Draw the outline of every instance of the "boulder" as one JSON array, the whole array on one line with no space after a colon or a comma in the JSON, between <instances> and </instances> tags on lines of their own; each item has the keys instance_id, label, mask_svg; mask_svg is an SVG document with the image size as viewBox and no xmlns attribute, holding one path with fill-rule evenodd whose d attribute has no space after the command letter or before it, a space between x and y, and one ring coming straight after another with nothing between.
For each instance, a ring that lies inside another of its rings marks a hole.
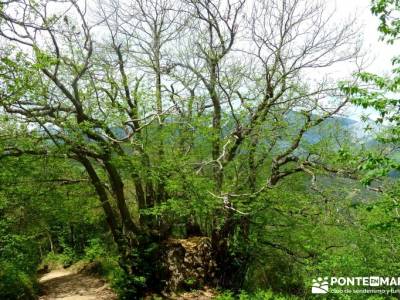
<instances>
[{"instance_id":1,"label":"boulder","mask_svg":"<svg viewBox=\"0 0 400 300\"><path fill-rule=\"evenodd\" d=\"M164 280L165 282L165 290L170 292L175 291L189 290L195 288L200 288L212 282L214 278L216 265L214 258L213 260L211 241L209 237L203 237L198 236L185 239L169 239L164 242L161 260L162 265L165 272Z\"/></svg>"}]
</instances>

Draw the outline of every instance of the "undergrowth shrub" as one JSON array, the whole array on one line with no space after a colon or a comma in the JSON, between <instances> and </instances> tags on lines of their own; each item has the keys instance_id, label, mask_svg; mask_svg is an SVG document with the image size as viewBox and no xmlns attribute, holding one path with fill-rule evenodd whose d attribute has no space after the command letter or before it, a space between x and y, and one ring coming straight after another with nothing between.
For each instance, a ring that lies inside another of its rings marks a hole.
<instances>
[{"instance_id":1,"label":"undergrowth shrub","mask_svg":"<svg viewBox=\"0 0 400 300\"><path fill-rule=\"evenodd\" d=\"M39 255L38 255L34 240L28 237L20 235L7 233L4 226L0 234L0 299L34 299L37 290L36 275L36 268L39 262ZM0 226L2 225L0 221Z\"/></svg>"}]
</instances>

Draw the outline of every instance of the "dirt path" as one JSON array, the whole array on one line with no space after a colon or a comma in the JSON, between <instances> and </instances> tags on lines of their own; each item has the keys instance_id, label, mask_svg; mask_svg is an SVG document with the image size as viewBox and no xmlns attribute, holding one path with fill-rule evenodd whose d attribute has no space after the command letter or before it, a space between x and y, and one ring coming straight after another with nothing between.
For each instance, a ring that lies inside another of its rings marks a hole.
<instances>
[{"instance_id":1,"label":"dirt path","mask_svg":"<svg viewBox=\"0 0 400 300\"><path fill-rule=\"evenodd\" d=\"M104 280L89 275L81 274L75 272L67 269L60 270L55 270L42 276L39 281L44 294L38 300L53 300L57 299L70 300L113 300L117 299L116 295L111 290Z\"/></svg>"},{"instance_id":2,"label":"dirt path","mask_svg":"<svg viewBox=\"0 0 400 300\"><path fill-rule=\"evenodd\" d=\"M116 300L117 298L114 292L109 287L105 281L94 276L78 273L76 271L69 269L61 269L57 270L54 270L40 277L39 281L41 288L42 294L38 300ZM205 288L202 290L178 294L162 295L155 295L144 297L145 300L161 299L182 300L205 300L214 299L216 292L209 288Z\"/></svg>"}]
</instances>

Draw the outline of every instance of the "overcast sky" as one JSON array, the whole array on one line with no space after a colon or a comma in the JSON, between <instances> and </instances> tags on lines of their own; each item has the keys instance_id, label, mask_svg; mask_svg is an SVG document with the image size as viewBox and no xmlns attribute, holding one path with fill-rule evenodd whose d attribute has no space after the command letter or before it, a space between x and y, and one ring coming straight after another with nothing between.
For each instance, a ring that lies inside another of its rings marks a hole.
<instances>
[{"instance_id":1,"label":"overcast sky","mask_svg":"<svg viewBox=\"0 0 400 300\"><path fill-rule=\"evenodd\" d=\"M344 17L349 15L356 14L359 21L362 25L362 29L364 36L364 47L374 59L369 68L370 71L379 73L388 72L391 68L391 58L396 55L400 54L399 50L396 51L396 46L387 44L379 40L380 33L377 31L378 23L378 18L370 13L371 0L335 0L338 13ZM330 2L333 0L324 0Z\"/></svg>"},{"instance_id":2,"label":"overcast sky","mask_svg":"<svg viewBox=\"0 0 400 300\"><path fill-rule=\"evenodd\" d=\"M368 71L379 74L390 74L390 70L392 69L391 59L395 56L400 54L400 51L397 44L393 45L389 45L383 41L379 41L380 34L377 29L378 25L379 25L378 18L372 14L370 10L371 4L371 0L325 0L328 3L333 3L336 1L336 7L338 14L344 18L355 13L358 21L362 24L362 32L364 39L364 50L366 50L370 59L370 63L367 69ZM359 108L351 107L345 111L345 115L356 120L360 120L361 115L368 115L370 119L375 119L379 115L371 109L366 110Z\"/></svg>"}]
</instances>

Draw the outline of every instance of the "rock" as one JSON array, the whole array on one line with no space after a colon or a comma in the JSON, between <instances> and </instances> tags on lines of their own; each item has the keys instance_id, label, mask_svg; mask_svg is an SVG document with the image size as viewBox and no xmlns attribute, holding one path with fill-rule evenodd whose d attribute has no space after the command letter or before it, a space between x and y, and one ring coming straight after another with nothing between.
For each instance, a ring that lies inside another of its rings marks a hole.
<instances>
[{"instance_id":1,"label":"rock","mask_svg":"<svg viewBox=\"0 0 400 300\"><path fill-rule=\"evenodd\" d=\"M216 264L212 256L211 240L207 237L193 237L186 239L168 239L163 246L163 254L161 259L164 270L166 270L166 275L164 279L166 283L165 290L169 292L184 290L189 290L195 288L199 288L211 282L212 282Z\"/></svg>"},{"instance_id":2,"label":"rock","mask_svg":"<svg viewBox=\"0 0 400 300\"><path fill-rule=\"evenodd\" d=\"M42 268L37 271L38 276L39 275L43 275L46 274L50 272L50 269L48 265L44 265Z\"/></svg>"},{"instance_id":3,"label":"rock","mask_svg":"<svg viewBox=\"0 0 400 300\"><path fill-rule=\"evenodd\" d=\"M94 261L84 265L76 271L79 272L77 273L88 275L99 275L101 272L101 264L98 262Z\"/></svg>"}]
</instances>

